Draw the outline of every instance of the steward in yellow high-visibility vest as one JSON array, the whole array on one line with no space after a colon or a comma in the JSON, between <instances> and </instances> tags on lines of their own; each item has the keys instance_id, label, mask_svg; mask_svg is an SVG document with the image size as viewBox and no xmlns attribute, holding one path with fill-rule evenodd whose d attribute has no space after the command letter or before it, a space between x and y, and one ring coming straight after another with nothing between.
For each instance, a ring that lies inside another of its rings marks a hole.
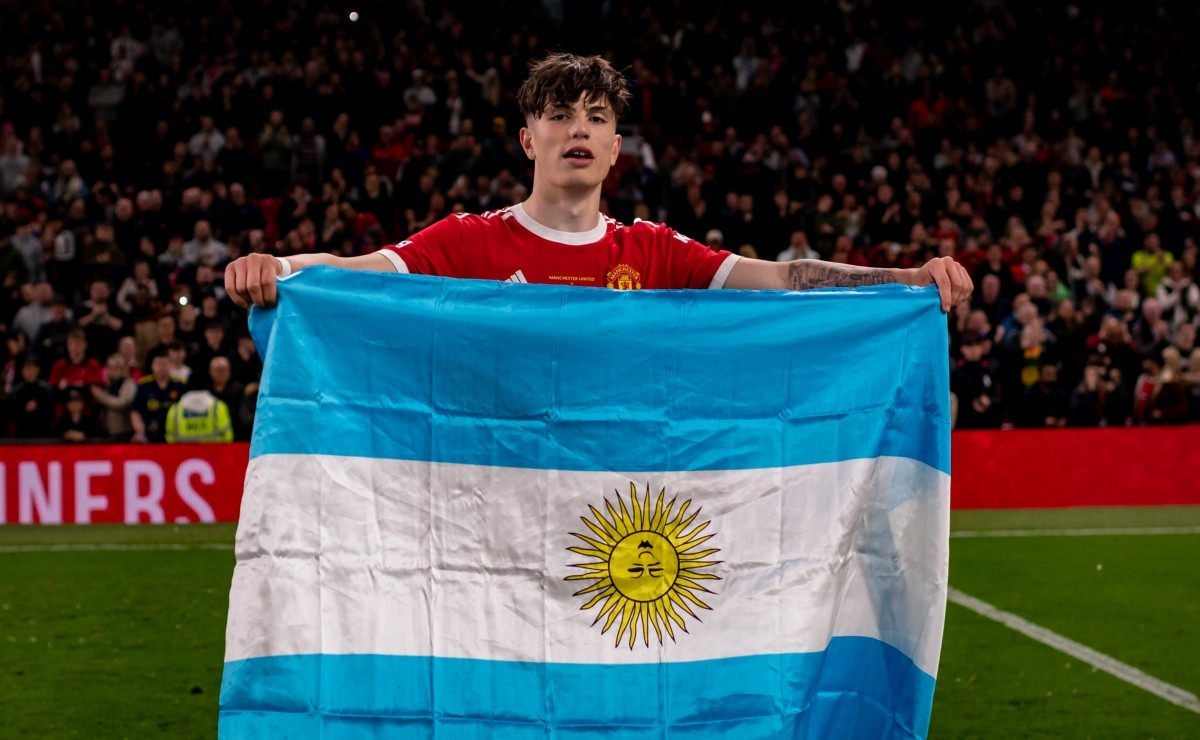
<instances>
[{"instance_id":1,"label":"steward in yellow high-visibility vest","mask_svg":"<svg viewBox=\"0 0 1200 740\"><path fill-rule=\"evenodd\" d=\"M232 442L234 437L229 409L226 403L207 391L197 390L185 393L168 411L166 422L166 441L171 443L214 442Z\"/></svg>"}]
</instances>

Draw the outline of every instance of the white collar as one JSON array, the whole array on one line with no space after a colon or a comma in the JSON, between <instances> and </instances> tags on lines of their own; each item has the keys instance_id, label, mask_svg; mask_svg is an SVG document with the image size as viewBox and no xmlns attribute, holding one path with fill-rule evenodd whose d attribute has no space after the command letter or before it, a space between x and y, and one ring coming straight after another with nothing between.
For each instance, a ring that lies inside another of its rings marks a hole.
<instances>
[{"instance_id":1,"label":"white collar","mask_svg":"<svg viewBox=\"0 0 1200 740\"><path fill-rule=\"evenodd\" d=\"M594 243L603 238L607 231L607 224L603 216L598 216L598 224L593 228L584 232L567 232L550 228L533 219L524 209L523 204L519 203L510 207L509 211L520 225L536 235L547 240L567 245L580 246Z\"/></svg>"}]
</instances>

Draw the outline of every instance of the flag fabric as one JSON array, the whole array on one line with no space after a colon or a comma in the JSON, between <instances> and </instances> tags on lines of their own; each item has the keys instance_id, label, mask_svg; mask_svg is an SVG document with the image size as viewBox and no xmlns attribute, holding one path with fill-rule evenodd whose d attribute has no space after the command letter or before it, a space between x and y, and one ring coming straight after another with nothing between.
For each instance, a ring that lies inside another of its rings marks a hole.
<instances>
[{"instance_id":1,"label":"flag fabric","mask_svg":"<svg viewBox=\"0 0 1200 740\"><path fill-rule=\"evenodd\" d=\"M943 628L948 568L949 488L949 403L946 322L934 290L898 286L818 291L615 291L310 268L280 281L278 307L251 313L251 328L265 364L236 545L218 725L223 738L907 738L927 735Z\"/></svg>"}]
</instances>

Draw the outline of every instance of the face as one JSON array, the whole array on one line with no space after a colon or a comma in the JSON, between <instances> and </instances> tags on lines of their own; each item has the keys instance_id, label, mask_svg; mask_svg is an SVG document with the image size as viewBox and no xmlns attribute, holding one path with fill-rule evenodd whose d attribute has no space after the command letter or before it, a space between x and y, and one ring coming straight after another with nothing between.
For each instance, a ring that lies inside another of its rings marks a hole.
<instances>
[{"instance_id":1,"label":"face","mask_svg":"<svg viewBox=\"0 0 1200 740\"><path fill-rule=\"evenodd\" d=\"M229 362L223 358L214 358L210 365L210 376L215 383L222 384L229 380L231 373Z\"/></svg>"},{"instance_id":2,"label":"face","mask_svg":"<svg viewBox=\"0 0 1200 740\"><path fill-rule=\"evenodd\" d=\"M582 97L570 106L552 105L520 132L521 144L528 158L534 161L535 182L562 188L598 188L616 161L620 150L621 138L616 132L616 117L606 102L587 104Z\"/></svg>"},{"instance_id":3,"label":"face","mask_svg":"<svg viewBox=\"0 0 1200 740\"><path fill-rule=\"evenodd\" d=\"M125 377L125 365L121 358L117 357L110 357L106 363L106 370L108 378L113 379L117 379Z\"/></svg>"}]
</instances>

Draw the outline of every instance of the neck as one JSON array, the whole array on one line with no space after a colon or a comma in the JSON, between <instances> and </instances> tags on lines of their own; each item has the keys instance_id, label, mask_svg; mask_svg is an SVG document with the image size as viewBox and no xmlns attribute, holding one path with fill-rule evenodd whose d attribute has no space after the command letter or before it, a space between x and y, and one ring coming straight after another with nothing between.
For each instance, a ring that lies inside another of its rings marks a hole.
<instances>
[{"instance_id":1,"label":"neck","mask_svg":"<svg viewBox=\"0 0 1200 740\"><path fill-rule=\"evenodd\" d=\"M596 227L600 219L600 185L584 191L561 190L549 195L543 190L538 190L536 181L531 195L522 205L527 214L542 225L555 230L567 232L586 232Z\"/></svg>"}]
</instances>

